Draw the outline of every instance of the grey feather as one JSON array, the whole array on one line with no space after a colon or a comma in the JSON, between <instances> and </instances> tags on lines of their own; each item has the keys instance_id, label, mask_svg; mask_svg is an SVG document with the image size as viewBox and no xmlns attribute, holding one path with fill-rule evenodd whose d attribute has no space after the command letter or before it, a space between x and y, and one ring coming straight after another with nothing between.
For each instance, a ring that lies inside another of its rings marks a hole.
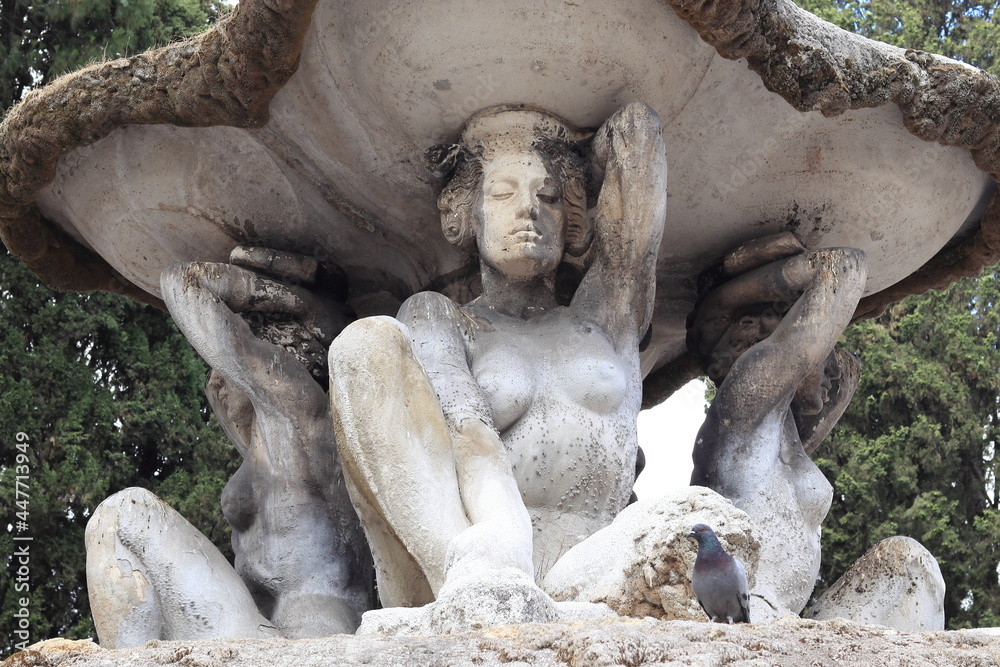
<instances>
[{"instance_id":1,"label":"grey feather","mask_svg":"<svg viewBox=\"0 0 1000 667\"><path fill-rule=\"evenodd\" d=\"M734 623L749 623L749 589L745 571L739 560L729 555L723 548L713 530L705 524L696 524L688 536L698 541L698 552L692 576L692 586L696 599L712 621Z\"/></svg>"}]
</instances>

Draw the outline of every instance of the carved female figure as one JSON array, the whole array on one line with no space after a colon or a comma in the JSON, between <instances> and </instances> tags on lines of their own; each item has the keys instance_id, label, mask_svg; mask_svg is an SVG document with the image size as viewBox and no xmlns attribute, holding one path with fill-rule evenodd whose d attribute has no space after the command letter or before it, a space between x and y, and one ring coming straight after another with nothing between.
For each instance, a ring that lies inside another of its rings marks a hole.
<instances>
[{"instance_id":1,"label":"carved female figure","mask_svg":"<svg viewBox=\"0 0 1000 667\"><path fill-rule=\"evenodd\" d=\"M833 489L808 454L828 433L849 403L859 377L856 358L834 351L834 344L849 323L866 284L866 259L863 251L847 248L807 251L788 233L753 242L726 257L728 281L709 293L693 314L687 345L701 356L718 391L695 442L692 484L711 487L748 513L768 538L763 544L753 593L769 605L753 608L752 617L762 619L802 610L814 586L820 563L820 526L830 507Z\"/></svg>"},{"instance_id":2,"label":"carved female figure","mask_svg":"<svg viewBox=\"0 0 1000 667\"><path fill-rule=\"evenodd\" d=\"M404 303L396 318L368 318L351 324L330 348L331 398L337 439L351 496L374 551L380 596L385 606L425 604L466 580L495 578L499 570L531 587L565 551L611 521L630 497L637 448L636 421L641 399L640 341L648 326L653 304L654 268L665 216L666 168L659 118L646 105L633 104L616 113L590 138L547 113L519 108L491 109L476 115L465 127L462 146L440 151L452 176L439 200L445 234L453 243L479 249L483 294L464 306L435 293L418 293ZM556 279L561 262L578 256L585 273L571 296L562 303ZM593 211L587 212L587 180L600 186Z\"/></svg>"}]
</instances>

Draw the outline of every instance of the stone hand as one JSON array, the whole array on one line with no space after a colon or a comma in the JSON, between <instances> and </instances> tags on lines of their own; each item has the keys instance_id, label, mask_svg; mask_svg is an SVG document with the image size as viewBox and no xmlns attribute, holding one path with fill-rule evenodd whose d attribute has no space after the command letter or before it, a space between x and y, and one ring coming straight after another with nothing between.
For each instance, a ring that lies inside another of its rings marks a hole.
<instances>
[{"instance_id":1,"label":"stone hand","mask_svg":"<svg viewBox=\"0 0 1000 667\"><path fill-rule=\"evenodd\" d=\"M795 235L790 232L779 232L749 241L726 253L723 258L722 276L726 279L730 279L738 275L773 262L807 251Z\"/></svg>"},{"instance_id":2,"label":"stone hand","mask_svg":"<svg viewBox=\"0 0 1000 667\"><path fill-rule=\"evenodd\" d=\"M346 324L345 307L308 289L316 280L318 262L313 258L304 255L260 247L238 246L230 253L230 265L252 272L258 279L251 281L238 281L245 286L249 286L247 293L234 300L222 298L237 314L256 313L288 316L309 330L315 331L320 341L327 345Z\"/></svg>"},{"instance_id":3,"label":"stone hand","mask_svg":"<svg viewBox=\"0 0 1000 667\"><path fill-rule=\"evenodd\" d=\"M261 247L237 246L230 253L230 263L239 266L294 284L310 285L315 282L318 269L318 263L316 259L304 255Z\"/></svg>"},{"instance_id":4,"label":"stone hand","mask_svg":"<svg viewBox=\"0 0 1000 667\"><path fill-rule=\"evenodd\" d=\"M270 359L275 351L258 343L266 343L282 348L304 366L312 377L322 384L326 382L326 348L350 319L345 307L301 285L288 283L262 275L259 271L232 264L204 262L176 265L165 270L161 280L174 319L183 320L190 331L198 332L202 342L201 352L214 367L228 364L235 344L246 355L264 355ZM251 256L247 262L256 266L264 263L262 256Z\"/></svg>"},{"instance_id":5,"label":"stone hand","mask_svg":"<svg viewBox=\"0 0 1000 667\"><path fill-rule=\"evenodd\" d=\"M738 352L732 348L738 338L738 346L746 349L770 335L778 325L786 312L802 293L785 274L791 267L791 260L806 250L789 233L762 238L742 246L726 254L723 261L723 282L717 285L701 298L688 320L688 348L708 364L720 346L726 346L726 354Z\"/></svg>"},{"instance_id":6,"label":"stone hand","mask_svg":"<svg viewBox=\"0 0 1000 667\"><path fill-rule=\"evenodd\" d=\"M857 252L847 249L806 251L792 235L786 233L762 238L742 246L724 256L722 276L726 280L705 295L689 318L688 331L688 347L708 366L721 357L732 359L772 334L790 309L808 289L819 289L819 284L846 278L854 262L847 260Z\"/></svg>"}]
</instances>

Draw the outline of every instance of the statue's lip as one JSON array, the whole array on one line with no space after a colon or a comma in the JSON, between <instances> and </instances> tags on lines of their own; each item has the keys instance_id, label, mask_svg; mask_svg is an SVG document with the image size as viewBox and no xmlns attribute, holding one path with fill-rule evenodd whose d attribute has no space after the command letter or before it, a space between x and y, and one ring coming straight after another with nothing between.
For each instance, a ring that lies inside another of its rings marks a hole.
<instances>
[{"instance_id":1,"label":"statue's lip","mask_svg":"<svg viewBox=\"0 0 1000 667\"><path fill-rule=\"evenodd\" d=\"M533 230L524 230L515 232L513 236L518 239L536 239L541 238L542 235L537 232Z\"/></svg>"}]
</instances>

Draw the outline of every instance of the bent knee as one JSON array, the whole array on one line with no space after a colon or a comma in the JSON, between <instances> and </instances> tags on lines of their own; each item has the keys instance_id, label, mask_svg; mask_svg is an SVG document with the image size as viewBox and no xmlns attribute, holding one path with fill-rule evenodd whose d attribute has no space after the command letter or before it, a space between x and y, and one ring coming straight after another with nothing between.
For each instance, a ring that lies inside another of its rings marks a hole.
<instances>
[{"instance_id":1,"label":"bent knee","mask_svg":"<svg viewBox=\"0 0 1000 667\"><path fill-rule=\"evenodd\" d=\"M155 494L143 488L137 487L129 487L110 496L100 503L93 513L88 523L87 531L91 531L91 526L110 518L114 518L124 514L133 514L158 508L164 503Z\"/></svg>"},{"instance_id":2,"label":"bent knee","mask_svg":"<svg viewBox=\"0 0 1000 667\"><path fill-rule=\"evenodd\" d=\"M334 339L329 349L329 368L331 379L344 380L353 376L363 367L389 362L395 357L410 353L411 346L409 334L404 325L394 318L386 316L374 316L363 318L351 323Z\"/></svg>"},{"instance_id":3,"label":"bent knee","mask_svg":"<svg viewBox=\"0 0 1000 667\"><path fill-rule=\"evenodd\" d=\"M94 540L115 535L120 542L127 545L140 545L146 542L149 535L169 531L176 525L186 523L180 515L153 493L145 489L137 487L131 487L114 494L105 500L96 508L87 525L84 538Z\"/></svg>"}]
</instances>

